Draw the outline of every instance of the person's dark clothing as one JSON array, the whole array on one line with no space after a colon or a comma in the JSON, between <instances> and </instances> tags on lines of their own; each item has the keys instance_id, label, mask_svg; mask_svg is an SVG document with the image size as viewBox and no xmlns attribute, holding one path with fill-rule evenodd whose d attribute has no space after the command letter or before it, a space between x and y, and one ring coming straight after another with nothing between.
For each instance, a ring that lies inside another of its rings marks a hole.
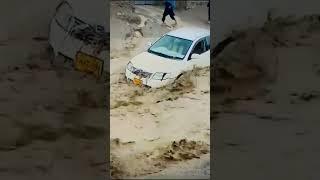
<instances>
[{"instance_id":1,"label":"person's dark clothing","mask_svg":"<svg viewBox=\"0 0 320 180\"><path fill-rule=\"evenodd\" d=\"M169 15L172 20L175 20L175 16L174 18L175 14L174 13L172 4L168 2L165 2L165 8L162 19L162 22L164 22L167 15Z\"/></svg>"}]
</instances>

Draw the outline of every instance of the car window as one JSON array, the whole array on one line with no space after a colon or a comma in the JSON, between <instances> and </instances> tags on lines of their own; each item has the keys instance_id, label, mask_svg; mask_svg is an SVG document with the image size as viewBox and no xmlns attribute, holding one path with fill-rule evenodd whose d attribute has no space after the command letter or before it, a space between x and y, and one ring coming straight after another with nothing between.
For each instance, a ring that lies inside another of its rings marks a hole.
<instances>
[{"instance_id":1,"label":"car window","mask_svg":"<svg viewBox=\"0 0 320 180\"><path fill-rule=\"evenodd\" d=\"M205 39L206 51L210 50L210 36L207 36Z\"/></svg>"},{"instance_id":2,"label":"car window","mask_svg":"<svg viewBox=\"0 0 320 180\"><path fill-rule=\"evenodd\" d=\"M153 44L148 50L148 52L164 57L169 58L176 60L183 60L186 55L192 44L192 41L190 40L180 38L172 36L166 35L165 35Z\"/></svg>"},{"instance_id":3,"label":"car window","mask_svg":"<svg viewBox=\"0 0 320 180\"><path fill-rule=\"evenodd\" d=\"M206 51L205 48L206 50L205 43L204 39L203 39L198 42L197 43L194 47L193 52L192 50L192 54L196 53L194 54L199 54L199 55L205 52Z\"/></svg>"}]
</instances>

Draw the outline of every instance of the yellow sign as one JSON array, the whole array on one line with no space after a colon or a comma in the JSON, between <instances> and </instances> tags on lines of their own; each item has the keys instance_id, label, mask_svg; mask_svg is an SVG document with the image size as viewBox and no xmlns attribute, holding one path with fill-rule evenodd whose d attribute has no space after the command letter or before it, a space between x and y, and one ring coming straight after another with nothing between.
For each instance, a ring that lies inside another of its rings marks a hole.
<instances>
[{"instance_id":1,"label":"yellow sign","mask_svg":"<svg viewBox=\"0 0 320 180\"><path fill-rule=\"evenodd\" d=\"M75 66L76 70L78 70L84 72L94 74L98 79L101 75L103 70L103 60L100 59L93 56L91 56L82 52L78 52L76 56L75 62Z\"/></svg>"},{"instance_id":2,"label":"yellow sign","mask_svg":"<svg viewBox=\"0 0 320 180\"><path fill-rule=\"evenodd\" d=\"M133 83L138 86L141 86L142 84L142 80L138 78L135 77L133 80Z\"/></svg>"}]
</instances>

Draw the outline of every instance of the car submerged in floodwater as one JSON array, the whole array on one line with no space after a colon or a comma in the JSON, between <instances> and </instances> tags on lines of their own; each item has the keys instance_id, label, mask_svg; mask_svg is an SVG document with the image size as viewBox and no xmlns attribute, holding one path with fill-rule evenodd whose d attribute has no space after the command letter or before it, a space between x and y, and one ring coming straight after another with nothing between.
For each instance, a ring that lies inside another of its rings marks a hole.
<instances>
[{"instance_id":1,"label":"car submerged in floodwater","mask_svg":"<svg viewBox=\"0 0 320 180\"><path fill-rule=\"evenodd\" d=\"M167 33L150 45L147 51L136 56L130 60L126 67L125 74L127 80L132 81L135 85L156 88L164 86L172 83L182 75L186 71L191 70L196 67L202 68L210 66L210 30L194 27L185 27Z\"/></svg>"},{"instance_id":2,"label":"car submerged in floodwater","mask_svg":"<svg viewBox=\"0 0 320 180\"><path fill-rule=\"evenodd\" d=\"M102 73L104 64L106 60L108 48L108 42L109 34L106 32L107 26L108 9L106 0L93 0L89 1L67 0L62 0L56 8L56 11L50 25L49 42L56 56L60 54L75 61L75 67L79 70L89 72L98 76Z\"/></svg>"}]
</instances>

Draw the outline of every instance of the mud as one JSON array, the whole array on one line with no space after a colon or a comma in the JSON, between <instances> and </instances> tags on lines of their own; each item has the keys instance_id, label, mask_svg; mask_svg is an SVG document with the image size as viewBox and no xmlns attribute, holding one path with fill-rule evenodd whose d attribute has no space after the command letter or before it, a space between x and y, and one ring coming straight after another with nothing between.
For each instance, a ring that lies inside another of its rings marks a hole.
<instances>
[{"instance_id":1,"label":"mud","mask_svg":"<svg viewBox=\"0 0 320 180\"><path fill-rule=\"evenodd\" d=\"M270 18L263 27L248 29L244 31L238 32L241 36L227 46L214 60L215 64L216 74L214 81L214 98L212 115L216 129L215 147L217 156L215 162L220 165L216 167L216 178L234 179L240 176L250 179L280 178L299 179L312 178L318 175L311 172L318 172L308 163L317 155L312 149L317 145L308 140L316 138L318 113L316 109L319 105L318 94L320 88L318 83L317 66L320 55L319 51L320 23L318 14L309 16L297 17ZM295 172L291 169L304 168L308 173L304 171ZM295 163L293 165L291 159L294 158ZM269 172L268 177L264 172Z\"/></svg>"},{"instance_id":2,"label":"mud","mask_svg":"<svg viewBox=\"0 0 320 180\"><path fill-rule=\"evenodd\" d=\"M35 179L44 177L53 172L58 177L63 173L63 169L58 167L64 167L64 170L68 169L70 174L59 179L74 177L74 172L73 168L81 169L86 168L87 172L79 173L84 177L92 177L103 178L106 176L105 165L92 166L92 164L96 164L101 162L101 156L105 150L104 145L104 140L106 132L104 116L106 105L105 99L101 98L106 96L104 84L102 80L98 81L93 77L80 72L75 71L72 67L66 68L59 66L53 66L50 52L46 40L47 38L34 39L30 38L29 40L20 40L8 41L6 46L2 47L1 51L7 53L6 59L10 64L3 63L0 68L1 77L1 102L0 100L1 111L0 115L1 123L0 153L1 159L5 159L5 163L0 163L1 177L8 178L21 179L21 176L28 177ZM9 49L15 49L15 51L20 53L11 53ZM69 165L78 162L78 167ZM19 63L15 63L16 59L19 59ZM91 154L96 151L95 157ZM75 147L69 147L72 143ZM82 152L81 156L78 155Z\"/></svg>"},{"instance_id":3,"label":"mud","mask_svg":"<svg viewBox=\"0 0 320 180\"><path fill-rule=\"evenodd\" d=\"M177 12L178 26L174 27L170 26L171 22L170 18L166 19L169 26L161 26L161 19L163 11L162 7L150 6L138 6L134 8L134 16L141 18L140 24L136 23L128 23L127 19L122 19L124 11L118 6L114 5L111 20L112 23L110 36L111 46L111 95L110 99L111 113L110 131L111 141L111 156L112 178L146 178L150 175L159 176L163 178L170 174L173 169L178 169L182 165L187 165L191 171L194 164L198 163L191 160L208 161L208 158L201 158L210 153L209 148L210 144L209 139L209 98L210 82L209 77L210 73L209 68L203 69L197 69L185 73L171 85L157 89L153 89L137 87L125 80L124 73L125 67L127 63L132 57L145 50L147 42L151 42L155 40L165 33L175 28L193 25L209 28L209 25L198 19L191 17L196 13L188 12ZM158 173L166 173L166 169L169 173L163 175ZM204 13L197 8L197 12ZM119 29L127 29L124 31L119 31ZM205 22L206 17L205 14L203 17ZM183 14L186 20L182 19ZM201 174L208 177L208 174ZM122 17L118 17L121 13Z\"/></svg>"},{"instance_id":4,"label":"mud","mask_svg":"<svg viewBox=\"0 0 320 180\"><path fill-rule=\"evenodd\" d=\"M134 177L144 175L152 174L160 172L172 164L174 164L179 161L184 161L196 158L200 158L201 155L209 153L209 145L203 142L199 141L189 141L185 139L181 139L180 141L173 141L168 145L164 145L160 147L156 147L152 151L131 155L118 157L115 155L111 154L112 164L111 170L111 174L114 178L127 177ZM126 152L130 147L130 144L135 142L125 143L118 142L111 145L111 151L113 151L115 147L119 153L123 148ZM134 162L136 166L132 167L133 164L129 162Z\"/></svg>"}]
</instances>

